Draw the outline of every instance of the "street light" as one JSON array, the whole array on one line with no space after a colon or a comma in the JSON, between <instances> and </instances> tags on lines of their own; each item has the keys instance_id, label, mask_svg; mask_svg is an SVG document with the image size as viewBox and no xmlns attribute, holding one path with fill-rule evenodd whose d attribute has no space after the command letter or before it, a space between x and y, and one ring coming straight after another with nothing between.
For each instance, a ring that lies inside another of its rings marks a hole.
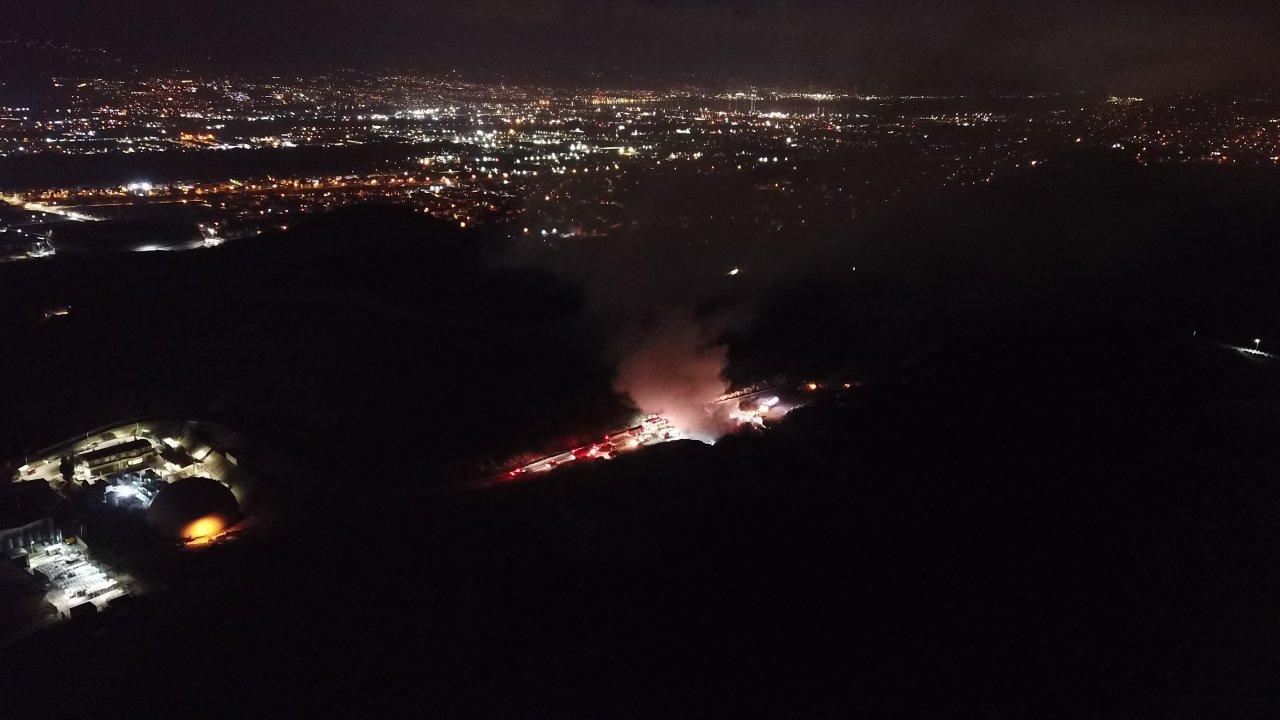
<instances>
[{"instance_id":1,"label":"street light","mask_svg":"<svg viewBox=\"0 0 1280 720\"><path fill-rule=\"evenodd\" d=\"M1260 345L1261 339L1259 338L1255 338L1254 340L1255 346L1255 350L1260 350Z\"/></svg>"}]
</instances>

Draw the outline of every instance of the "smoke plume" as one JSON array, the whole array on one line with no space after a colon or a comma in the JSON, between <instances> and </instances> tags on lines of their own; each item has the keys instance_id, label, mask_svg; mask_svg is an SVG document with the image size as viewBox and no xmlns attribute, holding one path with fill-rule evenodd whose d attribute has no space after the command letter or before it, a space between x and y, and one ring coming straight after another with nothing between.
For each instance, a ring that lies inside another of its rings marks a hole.
<instances>
[{"instance_id":1,"label":"smoke plume","mask_svg":"<svg viewBox=\"0 0 1280 720\"><path fill-rule=\"evenodd\" d=\"M727 346L713 342L710 331L686 311L666 316L650 329L633 339L632 346L617 366L615 389L628 395L640 410L647 414L661 414L690 436L707 441L715 440L728 429L726 418L711 413L706 404L726 391L728 384L723 375L727 361Z\"/></svg>"}]
</instances>

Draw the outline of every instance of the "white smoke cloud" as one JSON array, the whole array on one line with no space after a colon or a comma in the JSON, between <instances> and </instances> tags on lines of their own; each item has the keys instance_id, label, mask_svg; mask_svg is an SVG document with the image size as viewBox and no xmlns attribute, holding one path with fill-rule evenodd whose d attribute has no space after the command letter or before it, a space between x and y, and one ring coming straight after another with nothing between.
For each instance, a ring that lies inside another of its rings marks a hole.
<instances>
[{"instance_id":1,"label":"white smoke cloud","mask_svg":"<svg viewBox=\"0 0 1280 720\"><path fill-rule=\"evenodd\" d=\"M706 404L727 391L728 383L723 376L727 361L727 346L715 342L709 329L686 312L677 312L664 317L654 326L634 339L631 349L618 364L614 388L620 392L627 394L643 413L662 415L691 437L712 442L732 427L724 413L713 414Z\"/></svg>"}]
</instances>

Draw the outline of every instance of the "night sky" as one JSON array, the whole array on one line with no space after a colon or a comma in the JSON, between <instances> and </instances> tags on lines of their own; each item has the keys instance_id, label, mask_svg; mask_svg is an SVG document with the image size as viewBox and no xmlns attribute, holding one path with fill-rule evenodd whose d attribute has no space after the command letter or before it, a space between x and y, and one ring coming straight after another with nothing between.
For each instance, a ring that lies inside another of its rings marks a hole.
<instances>
[{"instance_id":1,"label":"night sky","mask_svg":"<svg viewBox=\"0 0 1280 720\"><path fill-rule=\"evenodd\" d=\"M337 67L454 70L576 82L587 78L664 83L686 81L837 84L897 90L1096 90L1143 93L1241 89L1274 83L1280 54L1280 5L1272 1L1198 2L1187 0L1059 0L1055 2L908 0L590 0L433 2L428 0L207 0L195 4L170 0L19 0L8 4L10 33L103 48L150 67L176 65L202 70L326 71Z\"/></svg>"}]
</instances>

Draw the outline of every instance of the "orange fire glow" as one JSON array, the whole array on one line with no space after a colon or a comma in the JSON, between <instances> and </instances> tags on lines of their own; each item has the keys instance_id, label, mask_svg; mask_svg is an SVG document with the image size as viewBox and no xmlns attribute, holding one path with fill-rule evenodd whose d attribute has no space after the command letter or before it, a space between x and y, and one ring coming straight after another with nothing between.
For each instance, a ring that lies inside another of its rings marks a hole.
<instances>
[{"instance_id":1,"label":"orange fire glow","mask_svg":"<svg viewBox=\"0 0 1280 720\"><path fill-rule=\"evenodd\" d=\"M213 535L221 531L225 528L225 524L221 517L212 515L208 515L197 520L186 526L183 531L182 537L187 540L193 540Z\"/></svg>"}]
</instances>

